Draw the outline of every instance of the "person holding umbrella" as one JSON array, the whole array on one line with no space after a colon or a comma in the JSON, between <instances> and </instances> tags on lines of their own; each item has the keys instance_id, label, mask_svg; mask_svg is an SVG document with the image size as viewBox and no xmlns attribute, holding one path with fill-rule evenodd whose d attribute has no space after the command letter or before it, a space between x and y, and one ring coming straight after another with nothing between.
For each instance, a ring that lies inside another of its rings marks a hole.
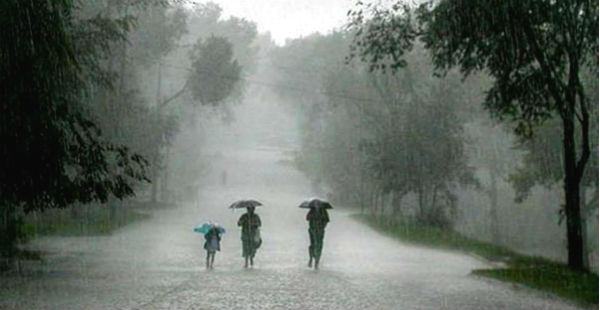
<instances>
[{"instance_id":1,"label":"person holding umbrella","mask_svg":"<svg viewBox=\"0 0 600 310\"><path fill-rule=\"evenodd\" d=\"M248 262L252 268L256 251L260 246L262 242L260 235L261 219L255 212L255 207L263 204L255 200L242 200L231 205L230 208L236 209L237 208L246 208L248 211L239 218L237 225L241 227L242 255L245 260L244 268L248 268Z\"/></svg>"},{"instance_id":2,"label":"person holding umbrella","mask_svg":"<svg viewBox=\"0 0 600 310\"><path fill-rule=\"evenodd\" d=\"M329 216L326 209L332 209L331 203L315 198L304 202L299 206L302 208L310 208L309 212L307 214L306 219L309 223L309 227L308 232L309 232L310 244L308 249L309 253L309 258L308 267L311 268L313 264L313 258L314 260L314 268L318 269L323 246L323 241L325 232L325 228L329 222Z\"/></svg>"},{"instance_id":3,"label":"person holding umbrella","mask_svg":"<svg viewBox=\"0 0 600 310\"><path fill-rule=\"evenodd\" d=\"M213 269L216 251L220 251L220 247L221 235L225 233L225 229L221 226L217 224L213 224L212 222L208 222L200 226L195 228L194 231L204 234L205 241L204 248L207 252L206 261L206 269Z\"/></svg>"}]
</instances>

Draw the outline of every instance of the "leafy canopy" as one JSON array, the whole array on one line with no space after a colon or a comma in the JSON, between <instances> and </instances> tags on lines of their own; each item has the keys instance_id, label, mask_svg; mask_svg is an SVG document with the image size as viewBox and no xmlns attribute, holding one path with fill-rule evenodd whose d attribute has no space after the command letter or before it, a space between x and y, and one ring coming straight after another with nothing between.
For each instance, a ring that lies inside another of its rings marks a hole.
<instances>
[{"instance_id":1,"label":"leafy canopy","mask_svg":"<svg viewBox=\"0 0 600 310\"><path fill-rule=\"evenodd\" d=\"M358 57L371 64L371 69L398 69L406 65L404 54L413 48L416 38L420 39L431 53L436 68L442 73L457 65L466 76L475 71L483 71L494 77L495 81L488 93L484 104L497 118L515 121L517 134L526 136L531 134L532 127L551 117L553 112L564 113L567 108L565 101L572 91L579 92L582 87L579 79L569 76L569 70L586 62L598 53L598 1L482 0L447 0L443 1L429 1L415 8L401 1L397 2L389 9L370 4L358 3L358 9L349 11L350 27L356 34L351 57Z\"/></svg>"},{"instance_id":2,"label":"leafy canopy","mask_svg":"<svg viewBox=\"0 0 600 310\"><path fill-rule=\"evenodd\" d=\"M135 181L144 180L146 163L142 157L132 153L125 147L112 144L104 140L100 131L91 118L84 103L91 82L110 81L104 73L98 71L96 66L109 40L121 35L118 25L112 28L115 32L96 37L96 47L81 45L82 34L72 15L74 4L70 1L27 1L9 0L0 3L0 42L0 122L0 135L3 146L0 150L0 203L4 208L23 206L26 211L51 207L64 207L75 202L106 201L110 194L120 198L133 194L132 186ZM98 29L103 19L89 19L85 29Z\"/></svg>"}]
</instances>

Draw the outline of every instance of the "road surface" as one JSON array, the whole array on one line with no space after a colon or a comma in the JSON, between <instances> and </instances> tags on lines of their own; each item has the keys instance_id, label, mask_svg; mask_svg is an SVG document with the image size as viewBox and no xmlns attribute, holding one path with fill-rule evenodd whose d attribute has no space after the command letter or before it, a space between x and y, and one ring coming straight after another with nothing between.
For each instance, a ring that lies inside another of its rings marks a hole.
<instances>
[{"instance_id":1,"label":"road surface","mask_svg":"<svg viewBox=\"0 0 600 310\"><path fill-rule=\"evenodd\" d=\"M330 213L331 222L326 233L321 269L317 271L307 268L308 236L304 210L295 208L303 198L311 196L310 187L302 175L281 161L285 155L276 149L265 148L224 154L221 162L228 173L226 186L219 184L203 189L197 202L182 204L176 208L155 211L152 219L128 225L108 237L46 238L34 240L29 247L50 252L43 264L29 263L21 275L11 274L2 276L0 287L0 308L17 309L336 309L577 309L572 304L533 290L471 275L471 269L487 267L486 263L468 255L408 245L379 234L349 217L349 212L338 207ZM235 223L241 212L226 209L230 202L242 198L257 198L265 204L256 211L263 219L263 245L257 254L255 269L243 269L240 235ZM204 267L203 239L192 231L193 226L206 220L221 222L228 230L222 241L222 251L217 253L214 270L207 271Z\"/></svg>"}]
</instances>

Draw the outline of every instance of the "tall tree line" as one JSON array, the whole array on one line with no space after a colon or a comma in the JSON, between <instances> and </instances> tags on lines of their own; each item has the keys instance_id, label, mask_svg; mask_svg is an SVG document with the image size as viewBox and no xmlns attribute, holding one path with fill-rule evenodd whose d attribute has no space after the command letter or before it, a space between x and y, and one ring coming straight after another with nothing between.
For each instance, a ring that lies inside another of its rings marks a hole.
<instances>
[{"instance_id":1,"label":"tall tree line","mask_svg":"<svg viewBox=\"0 0 600 310\"><path fill-rule=\"evenodd\" d=\"M350 11L351 24L348 30L288 41L285 46L275 48L270 55L279 95L292 104L300 119L301 145L296 155L296 164L312 179L316 189L321 186L331 199L394 220L452 229L458 211L476 213L480 211L461 208L458 193L465 187L479 193L489 205L481 208L489 209L484 225L489 225L490 242L503 243L501 222L514 218L504 206L511 203L498 200L513 198L515 207L524 201L533 187L540 185L552 192L557 184L566 184L563 125L556 100L542 91L547 90L540 67L526 65L534 56L521 56L526 69L510 67L521 63L501 53L522 53L515 47L484 49L491 39L450 41L448 46L479 42L484 45L472 48L473 54L462 60L463 48L456 51L445 50L444 38L428 38L427 22L454 19L432 17L429 5L435 10L443 10L429 3L416 11L399 3L389 11L369 4L360 12ZM597 211L597 158L592 155L588 161L585 149L597 155L597 107L590 103L597 102L597 64L587 53L596 43L586 35L589 42L580 43L588 55L580 65L574 90L581 89L575 102L577 133L573 136L581 164L586 166L579 184L583 204L578 222L582 225ZM587 261L584 244L592 240L583 235L585 228L579 228L579 246L569 246L569 260L576 269ZM573 243L573 221L569 224L568 202L561 206L538 208L541 212L561 210L555 218L566 219L569 244ZM468 30L499 31L497 41L515 29L491 29L470 24L452 28L457 35L468 35ZM525 85L540 82L539 93L529 94ZM497 74L509 71L518 81L503 81ZM505 184L511 184L516 194L512 197L506 197ZM463 20L476 23L479 19L471 15ZM499 55L476 54L477 48L483 49L477 53L499 52ZM466 6L469 1L445 1ZM568 71L561 62L555 65L557 69ZM505 4L488 5L505 10ZM442 34L448 34L441 25L436 28ZM547 58L554 60L567 54L560 54ZM487 113L478 106L483 101ZM572 254L573 248L579 249L579 255ZM489 21L503 21L489 16ZM483 70L491 65L495 71ZM551 34L540 34L541 39ZM551 46L545 52L555 51Z\"/></svg>"},{"instance_id":2,"label":"tall tree line","mask_svg":"<svg viewBox=\"0 0 600 310\"><path fill-rule=\"evenodd\" d=\"M328 188L333 198L368 209L372 214L384 214L390 218L448 228L452 226L457 200L453 190L456 186L477 186L472 167L468 167L464 144L464 125L472 116L466 107L461 89L465 88L455 76L441 79L429 75L430 64L419 50L409 55L418 65L411 66L409 70L393 75L370 72L368 66L356 62L347 65L345 58L352 37L350 33L340 32L325 36L317 35L291 42L273 53L272 59L283 68L280 79L280 94L295 102L302 117L301 123L303 135L302 146L297 156L297 164L316 182Z\"/></svg>"},{"instance_id":3,"label":"tall tree line","mask_svg":"<svg viewBox=\"0 0 600 310\"><path fill-rule=\"evenodd\" d=\"M562 170L564 193L564 213L566 218L569 265L576 269L584 268L581 201L582 184L592 151L590 133L593 102L585 87L585 70L598 71L598 3L594 1L498 1L447 0L443 1L428 1L416 7L399 0L387 9L372 3L359 3L356 9L349 12L352 27L356 32L353 51L355 55L376 70L399 70L409 62L404 55L422 43L428 51L438 73L444 73L457 66L465 76L478 72L487 72L494 80L488 90L483 104L495 118L513 123L516 135L527 138L531 137L536 127L553 118L560 119Z\"/></svg>"},{"instance_id":4,"label":"tall tree line","mask_svg":"<svg viewBox=\"0 0 600 310\"><path fill-rule=\"evenodd\" d=\"M117 201L145 190L149 183L157 184L160 169L166 164L165 152L180 127L181 109L165 108L180 105L218 107L236 92L241 96L243 87L240 81L242 66L235 58L236 46L228 38L208 33L197 33L190 44L182 44L182 39L190 30L188 21L193 13L179 1L152 0L91 2L62 0L42 1L24 1L10 0L0 3L0 25L4 29L1 35L0 58L2 65L0 76L1 107L0 120L3 158L0 177L0 206L2 213L0 228L3 253L11 250L22 235L22 218L25 213L53 208L64 208L93 202L110 203L111 207L118 207ZM183 71L177 80L180 91L174 93L160 92L162 60L178 52L185 58ZM146 68L157 64L157 74L149 77ZM159 92L149 94L148 86L151 82ZM255 29L254 24L243 21L250 30ZM228 22L226 29L236 29ZM224 23L217 17L214 23ZM176 99L188 98L175 104ZM197 14L206 8L198 8Z\"/></svg>"}]
</instances>

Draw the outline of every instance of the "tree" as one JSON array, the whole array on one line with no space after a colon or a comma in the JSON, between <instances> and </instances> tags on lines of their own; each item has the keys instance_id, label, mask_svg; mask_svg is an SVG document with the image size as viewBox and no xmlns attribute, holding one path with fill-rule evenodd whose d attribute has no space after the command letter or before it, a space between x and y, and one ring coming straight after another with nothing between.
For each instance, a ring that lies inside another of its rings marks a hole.
<instances>
[{"instance_id":1,"label":"tree","mask_svg":"<svg viewBox=\"0 0 600 310\"><path fill-rule=\"evenodd\" d=\"M466 120L459 115L461 104L460 87L454 86L450 77L446 79L428 78L425 73L427 66L418 50L409 56L419 65L411 63L409 68L392 76L379 73L370 75L375 96L381 103L367 103L377 106L378 116L369 126L375 130L372 138L364 142L365 150L370 153L372 169L380 178L384 192L393 194L399 203L403 196L412 193L416 194L418 207L416 220L420 223L442 228L451 228L456 207L456 198L453 192L457 185L476 185L471 168L467 166L464 148L463 127Z\"/></svg>"},{"instance_id":2,"label":"tree","mask_svg":"<svg viewBox=\"0 0 600 310\"><path fill-rule=\"evenodd\" d=\"M509 175L509 179L516 191L515 201L521 202L528 197L532 188L536 185L540 185L550 190L564 179L563 164L560 151L561 145L560 118L554 118L534 129L535 139L520 139L516 148L524 152L524 159L522 164ZM593 156L590 160L589 166L585 171L581 181L582 207L581 215L584 265L589 268L588 254L587 221L598 208L598 164L597 157ZM597 138L598 128L596 107L591 108L596 121L592 121L592 144L597 150ZM559 224L563 222L566 211L561 207L559 211Z\"/></svg>"},{"instance_id":3,"label":"tree","mask_svg":"<svg viewBox=\"0 0 600 310\"><path fill-rule=\"evenodd\" d=\"M477 71L484 71L496 79L488 91L484 104L493 116L514 122L517 135L528 137L532 135L532 128L556 115L561 119L564 174L565 212L567 221L568 265L576 269L583 269L580 197L580 185L590 154L590 101L582 86L581 71L585 66L594 65L592 58L597 58L598 42L598 3L594 1L447 0L436 2L429 1L415 9L401 2L397 2L389 9L370 4L364 5L360 3L358 9L349 11L350 26L357 31L352 55L370 63L373 69L398 69L406 64L404 53L413 48L416 38L420 39L430 51L435 65L442 73L457 65L465 76Z\"/></svg>"},{"instance_id":4,"label":"tree","mask_svg":"<svg viewBox=\"0 0 600 310\"><path fill-rule=\"evenodd\" d=\"M278 93L295 106L300 115L301 148L297 156L297 165L316 183L322 183L333 197L343 203L368 207L373 215L382 215L391 210L396 220L402 217L401 200L409 194L420 197L415 218L407 218L411 212L404 212L406 217L401 220L412 220L438 227L451 227L456 199L452 192L457 185L467 185L473 178L463 151L464 140L462 136L463 119L460 115L461 88L449 79L431 78L428 69L432 65L419 49L410 55L415 62L410 69L392 76L370 71L361 63L345 64L343 60L352 36L342 32L328 35L315 35L291 41L271 54L271 60L278 65Z\"/></svg>"},{"instance_id":5,"label":"tree","mask_svg":"<svg viewBox=\"0 0 600 310\"><path fill-rule=\"evenodd\" d=\"M231 42L233 48L233 52L238 62L246 73L251 73L255 70L256 66L259 49L256 41L258 33L256 24L243 18L231 16L227 19L222 18L222 10L220 6L213 2L208 2L204 4L197 4L189 17L189 21L188 26L189 32L199 37L207 38L211 36L221 37L225 38Z\"/></svg>"},{"instance_id":6,"label":"tree","mask_svg":"<svg viewBox=\"0 0 600 310\"><path fill-rule=\"evenodd\" d=\"M70 1L25 1L11 0L0 3L0 26L3 30L0 34L0 108L0 136L2 140L0 171L0 205L2 209L2 234L8 247L12 247L18 236L18 225L14 225L21 210L26 212L48 208L63 208L75 202L105 201L111 196L123 198L134 194L133 185L138 181L147 180L145 173L146 162L140 155L130 152L129 148L106 141L90 114L85 103L91 85L111 84L110 74L100 70L98 65L104 53L108 53L108 43L122 38L130 25L127 19L108 22L100 17L89 19L79 23L73 19L74 4ZM82 34L86 29L93 40Z\"/></svg>"},{"instance_id":7,"label":"tree","mask_svg":"<svg viewBox=\"0 0 600 310\"><path fill-rule=\"evenodd\" d=\"M154 5L137 10L136 28L127 36L132 45L124 45L122 56L116 61L121 64L121 80L127 79L123 75L130 72L132 77L127 84L132 88L128 93L119 92L116 96L121 98L132 91L138 91L139 85L144 83L155 85L150 96L155 95L154 100L149 100L152 104L145 103L147 113L145 117L146 121L144 138L140 139L133 143L150 139L150 143L145 145L144 150L150 160L150 174L152 182L151 187L151 201L156 203L159 190L159 182L162 186L163 194L166 190L166 174L160 174L161 170L166 167L168 151L163 152L166 147L167 151L179 126L177 118L174 114L165 113L162 108L163 94L163 76L165 69L163 65L165 58L178 49L181 38L187 33L187 16L184 9L180 7L167 5ZM134 71L146 67L156 67L155 81ZM131 100L115 100L111 101L119 107L130 105ZM126 66L129 70L123 70Z\"/></svg>"},{"instance_id":8,"label":"tree","mask_svg":"<svg viewBox=\"0 0 600 310\"><path fill-rule=\"evenodd\" d=\"M214 106L218 104L228 97L234 90L241 77L241 67L234 58L233 47L227 38L212 36L204 40L199 40L192 50L192 69L190 73L188 81L191 93L194 99L198 100L201 104Z\"/></svg>"}]
</instances>

